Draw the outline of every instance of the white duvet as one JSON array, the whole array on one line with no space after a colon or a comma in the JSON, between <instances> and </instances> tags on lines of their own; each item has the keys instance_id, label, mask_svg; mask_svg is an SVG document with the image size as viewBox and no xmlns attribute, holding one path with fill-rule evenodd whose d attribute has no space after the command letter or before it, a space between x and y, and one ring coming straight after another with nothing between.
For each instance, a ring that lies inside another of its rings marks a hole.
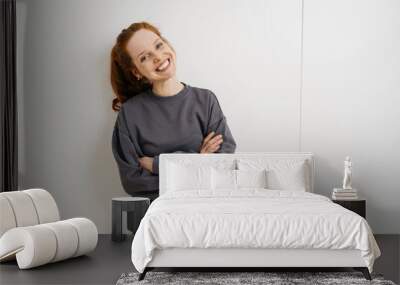
<instances>
[{"instance_id":1,"label":"white duvet","mask_svg":"<svg viewBox=\"0 0 400 285\"><path fill-rule=\"evenodd\" d=\"M365 219L354 213L334 203L327 197L307 192L251 189L242 190L232 192L228 191L210 195L196 191L186 191L166 193L152 202L135 235L132 245L132 261L136 269L141 273L152 258L155 248L161 249L173 247L184 248L192 247L197 248L296 248L337 249L358 249L370 272L372 271L374 260L380 256L380 252L369 226Z\"/></svg>"}]
</instances>

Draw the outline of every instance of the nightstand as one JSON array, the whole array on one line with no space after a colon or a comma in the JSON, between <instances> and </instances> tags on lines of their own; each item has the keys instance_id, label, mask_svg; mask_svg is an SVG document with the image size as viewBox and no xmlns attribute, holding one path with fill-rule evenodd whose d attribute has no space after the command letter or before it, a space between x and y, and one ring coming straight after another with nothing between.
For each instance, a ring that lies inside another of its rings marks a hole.
<instances>
[{"instance_id":1,"label":"nightstand","mask_svg":"<svg viewBox=\"0 0 400 285\"><path fill-rule=\"evenodd\" d=\"M346 200L332 199L333 202L338 204L349 210L350 210L356 213L364 218L366 218L366 199L361 199L363 198L359 199L351 200Z\"/></svg>"},{"instance_id":2,"label":"nightstand","mask_svg":"<svg viewBox=\"0 0 400 285\"><path fill-rule=\"evenodd\" d=\"M112 241L123 241L125 238L125 236L122 232L122 214L125 210L128 214L133 212L134 224L132 230L134 236L139 225L141 220L145 214L150 204L150 199L145 197L132 197L120 197L112 198Z\"/></svg>"}]
</instances>

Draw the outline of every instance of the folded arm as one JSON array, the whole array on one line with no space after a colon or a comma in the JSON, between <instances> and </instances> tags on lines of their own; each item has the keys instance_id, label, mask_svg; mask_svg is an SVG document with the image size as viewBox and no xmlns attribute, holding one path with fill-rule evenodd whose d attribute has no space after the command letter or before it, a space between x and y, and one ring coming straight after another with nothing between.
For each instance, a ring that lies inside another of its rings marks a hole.
<instances>
[{"instance_id":1,"label":"folded arm","mask_svg":"<svg viewBox=\"0 0 400 285\"><path fill-rule=\"evenodd\" d=\"M117 119L113 132L112 139L112 151L118 167L122 186L128 194L129 193L144 194L158 191L159 187L159 181L157 176L152 175L152 173L146 169L140 166L138 153L137 144L128 134L123 123L122 124L121 119Z\"/></svg>"},{"instance_id":2,"label":"folded arm","mask_svg":"<svg viewBox=\"0 0 400 285\"><path fill-rule=\"evenodd\" d=\"M209 112L209 120L207 126L207 135L212 131L214 131L216 135L221 134L223 141L220 148L215 153L234 153L236 149L236 143L233 137L230 129L227 123L227 120L223 113L218 100L215 94L211 92L211 100Z\"/></svg>"}]
</instances>

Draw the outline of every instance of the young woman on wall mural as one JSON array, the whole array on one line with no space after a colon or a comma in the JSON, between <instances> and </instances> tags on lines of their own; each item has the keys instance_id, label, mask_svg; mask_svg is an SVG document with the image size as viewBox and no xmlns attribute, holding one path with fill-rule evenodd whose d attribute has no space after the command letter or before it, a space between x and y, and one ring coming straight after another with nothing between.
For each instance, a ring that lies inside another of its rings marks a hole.
<instances>
[{"instance_id":1,"label":"young woman on wall mural","mask_svg":"<svg viewBox=\"0 0 400 285\"><path fill-rule=\"evenodd\" d=\"M116 97L112 103L112 109L118 112L112 137L112 151L118 166L122 185L126 192L131 195L149 197L152 202L159 194L159 154L164 153L184 152L201 153L235 153L236 144L216 96L212 91L202 88L194 87L177 79L176 72L176 53L170 43L163 37L158 29L149 23L145 22L132 23L128 28L122 30L118 36L111 53L111 84Z\"/></svg>"}]
</instances>

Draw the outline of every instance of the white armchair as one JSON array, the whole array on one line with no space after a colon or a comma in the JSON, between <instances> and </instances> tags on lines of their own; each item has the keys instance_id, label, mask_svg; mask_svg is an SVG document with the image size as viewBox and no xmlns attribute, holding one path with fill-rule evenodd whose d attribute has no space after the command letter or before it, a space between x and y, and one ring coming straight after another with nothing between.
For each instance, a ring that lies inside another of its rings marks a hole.
<instances>
[{"instance_id":1,"label":"white armchair","mask_svg":"<svg viewBox=\"0 0 400 285\"><path fill-rule=\"evenodd\" d=\"M43 189L29 189L29 190L5 192L0 193L0 262L16 259L20 269L26 269L82 255L94 250L97 244L98 238L98 233L97 228L93 222L86 218L76 218L60 221L59 211L55 201L49 192Z\"/></svg>"}]
</instances>

